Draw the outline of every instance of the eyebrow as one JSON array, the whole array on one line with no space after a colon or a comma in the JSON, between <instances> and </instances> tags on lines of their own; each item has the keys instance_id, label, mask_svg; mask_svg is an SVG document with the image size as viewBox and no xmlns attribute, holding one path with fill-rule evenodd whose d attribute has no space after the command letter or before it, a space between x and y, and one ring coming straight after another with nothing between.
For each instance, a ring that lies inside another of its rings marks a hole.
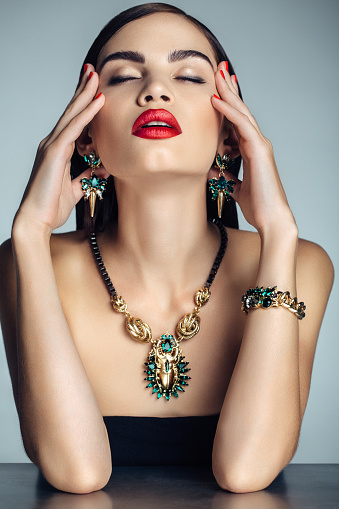
<instances>
[{"instance_id":1,"label":"eyebrow","mask_svg":"<svg viewBox=\"0 0 339 509\"><path fill-rule=\"evenodd\" d=\"M119 60L126 60L138 63L145 64L145 56L139 52L133 51L118 51L107 56L99 66L99 72L101 71L105 64L110 61ZM168 62L171 63L183 60L189 58L198 58L207 61L214 71L213 64L207 55L195 50L175 50L170 52L168 56Z\"/></svg>"}]
</instances>

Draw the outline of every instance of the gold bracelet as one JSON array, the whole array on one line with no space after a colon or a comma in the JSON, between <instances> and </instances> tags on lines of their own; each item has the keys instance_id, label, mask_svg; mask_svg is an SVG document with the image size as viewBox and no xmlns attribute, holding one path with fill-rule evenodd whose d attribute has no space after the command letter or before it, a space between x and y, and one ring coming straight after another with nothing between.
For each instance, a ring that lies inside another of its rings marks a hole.
<instances>
[{"instance_id":1,"label":"gold bracelet","mask_svg":"<svg viewBox=\"0 0 339 509\"><path fill-rule=\"evenodd\" d=\"M242 297L242 311L247 315L249 309L263 308L267 309L273 307L283 306L296 315L298 319L302 320L305 316L306 305L302 302L298 303L296 296L293 300L290 296L290 292L286 291L287 292L276 291L276 286L266 288L257 286L256 288L248 290Z\"/></svg>"}]
</instances>

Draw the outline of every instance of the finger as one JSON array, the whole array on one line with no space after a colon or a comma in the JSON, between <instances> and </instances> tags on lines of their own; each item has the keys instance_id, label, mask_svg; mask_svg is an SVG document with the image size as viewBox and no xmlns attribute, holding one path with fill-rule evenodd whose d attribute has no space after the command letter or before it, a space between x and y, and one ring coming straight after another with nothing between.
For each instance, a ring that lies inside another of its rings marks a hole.
<instances>
[{"instance_id":1,"label":"finger","mask_svg":"<svg viewBox=\"0 0 339 509\"><path fill-rule=\"evenodd\" d=\"M74 150L75 142L82 132L84 128L95 116L105 103L105 96L101 93L94 100L89 103L87 107L80 112L77 116L73 117L65 128L61 131L56 139L47 147L46 152L52 160L56 158L64 163L70 161Z\"/></svg>"},{"instance_id":2,"label":"finger","mask_svg":"<svg viewBox=\"0 0 339 509\"><path fill-rule=\"evenodd\" d=\"M87 83L89 76L95 72L95 67L91 64L85 64L84 68L79 78L79 81L77 85L76 90L69 104L71 104L75 100L85 87ZM67 107L65 110L66 111Z\"/></svg>"},{"instance_id":3,"label":"finger","mask_svg":"<svg viewBox=\"0 0 339 509\"><path fill-rule=\"evenodd\" d=\"M219 71L222 71L222 76L227 82L232 90L233 91L239 96L239 94L238 87L236 83L236 79L235 75L230 76L229 71L228 64L227 60L219 63L218 68Z\"/></svg>"},{"instance_id":4,"label":"finger","mask_svg":"<svg viewBox=\"0 0 339 509\"><path fill-rule=\"evenodd\" d=\"M247 116L259 133L260 131L259 127L253 116L250 112L248 108L241 99L238 94L238 90L234 83L235 79L232 79L222 62L218 67L215 78L216 80L216 85L221 98Z\"/></svg>"},{"instance_id":5,"label":"finger","mask_svg":"<svg viewBox=\"0 0 339 509\"><path fill-rule=\"evenodd\" d=\"M258 140L258 137L263 138L262 134L257 130L248 117L245 113L243 113L226 101L221 99L214 95L211 100L214 107L228 119L232 123L234 127L239 140L242 138L246 141L253 141Z\"/></svg>"},{"instance_id":6,"label":"finger","mask_svg":"<svg viewBox=\"0 0 339 509\"><path fill-rule=\"evenodd\" d=\"M45 147L54 142L64 128L68 125L70 121L86 108L96 94L98 88L99 80L97 73L93 71L89 71L89 67L83 77L82 81L73 98L69 104L45 143Z\"/></svg>"},{"instance_id":7,"label":"finger","mask_svg":"<svg viewBox=\"0 0 339 509\"><path fill-rule=\"evenodd\" d=\"M94 67L90 64L85 64L84 68L81 73L79 79L76 90L71 100L65 109L63 113L59 119L58 122L51 132L41 141L39 145L39 149L44 148L53 141L57 135L57 127L61 120L67 109L75 100L78 97L85 87L89 77L90 73L94 71Z\"/></svg>"}]
</instances>

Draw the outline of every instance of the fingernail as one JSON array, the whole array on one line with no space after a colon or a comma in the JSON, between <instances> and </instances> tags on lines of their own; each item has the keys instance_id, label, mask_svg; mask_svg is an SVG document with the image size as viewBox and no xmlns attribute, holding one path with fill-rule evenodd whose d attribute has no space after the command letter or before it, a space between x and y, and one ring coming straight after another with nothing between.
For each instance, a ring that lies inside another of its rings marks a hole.
<instances>
[{"instance_id":1,"label":"fingernail","mask_svg":"<svg viewBox=\"0 0 339 509\"><path fill-rule=\"evenodd\" d=\"M101 92L94 98L97 99L102 95L102 92Z\"/></svg>"},{"instance_id":2,"label":"fingernail","mask_svg":"<svg viewBox=\"0 0 339 509\"><path fill-rule=\"evenodd\" d=\"M88 66L86 63L84 66L84 75L86 73Z\"/></svg>"},{"instance_id":3,"label":"fingernail","mask_svg":"<svg viewBox=\"0 0 339 509\"><path fill-rule=\"evenodd\" d=\"M225 79L225 76L223 71L221 69L220 71L221 76L222 74L223 79Z\"/></svg>"},{"instance_id":4,"label":"fingernail","mask_svg":"<svg viewBox=\"0 0 339 509\"><path fill-rule=\"evenodd\" d=\"M234 75L234 79L236 84L237 84L237 79L236 75Z\"/></svg>"},{"instance_id":5,"label":"fingernail","mask_svg":"<svg viewBox=\"0 0 339 509\"><path fill-rule=\"evenodd\" d=\"M229 68L228 61L225 61L225 65L227 73L229 70Z\"/></svg>"},{"instance_id":6,"label":"fingernail","mask_svg":"<svg viewBox=\"0 0 339 509\"><path fill-rule=\"evenodd\" d=\"M88 82L90 80L93 75L93 72L90 72L88 79Z\"/></svg>"},{"instance_id":7,"label":"fingernail","mask_svg":"<svg viewBox=\"0 0 339 509\"><path fill-rule=\"evenodd\" d=\"M213 96L218 99L221 100L220 97L218 97L215 93Z\"/></svg>"}]
</instances>

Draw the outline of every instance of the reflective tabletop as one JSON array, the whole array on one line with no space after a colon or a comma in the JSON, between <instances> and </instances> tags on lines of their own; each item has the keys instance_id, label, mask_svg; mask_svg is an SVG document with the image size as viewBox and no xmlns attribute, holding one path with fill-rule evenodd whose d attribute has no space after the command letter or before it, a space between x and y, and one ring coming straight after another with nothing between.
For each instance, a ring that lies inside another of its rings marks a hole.
<instances>
[{"instance_id":1,"label":"reflective tabletop","mask_svg":"<svg viewBox=\"0 0 339 509\"><path fill-rule=\"evenodd\" d=\"M110 481L103 490L83 495L71 494L59 491L48 484L36 466L29 463L1 463L0 468L0 509L38 509L42 508L109 509L151 509L155 508L170 509L177 507L188 509L192 508L235 509L339 509L339 464L290 464L282 471L269 487L259 492L240 494L234 494L221 489L216 482L210 469L203 467L176 467L172 466L144 467L114 467Z\"/></svg>"}]
</instances>

